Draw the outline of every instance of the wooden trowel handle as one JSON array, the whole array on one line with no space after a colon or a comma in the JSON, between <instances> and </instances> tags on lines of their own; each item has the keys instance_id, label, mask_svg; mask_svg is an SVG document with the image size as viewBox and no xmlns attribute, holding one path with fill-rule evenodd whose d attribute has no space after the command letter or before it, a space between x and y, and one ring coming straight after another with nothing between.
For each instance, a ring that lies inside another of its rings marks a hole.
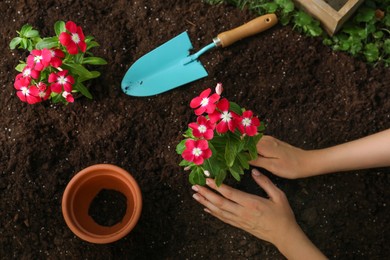
<instances>
[{"instance_id":1,"label":"wooden trowel handle","mask_svg":"<svg viewBox=\"0 0 390 260\"><path fill-rule=\"evenodd\" d=\"M234 43L239 40L256 34L266 30L270 28L275 25L278 21L276 14L267 14L256 18L238 27L231 30L220 33L214 41L217 46L226 47Z\"/></svg>"}]
</instances>

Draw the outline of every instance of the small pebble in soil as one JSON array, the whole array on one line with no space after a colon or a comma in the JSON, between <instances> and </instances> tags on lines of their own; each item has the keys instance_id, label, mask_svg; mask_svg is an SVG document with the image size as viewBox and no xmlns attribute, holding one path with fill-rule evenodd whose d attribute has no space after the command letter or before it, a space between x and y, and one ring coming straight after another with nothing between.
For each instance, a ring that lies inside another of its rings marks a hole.
<instances>
[{"instance_id":1,"label":"small pebble in soil","mask_svg":"<svg viewBox=\"0 0 390 260\"><path fill-rule=\"evenodd\" d=\"M92 201L89 208L88 213L94 220L98 224L104 226L112 226L122 221L123 218L126 213L127 207L127 199L125 195L115 190L109 189L102 189L96 196Z\"/></svg>"}]
</instances>

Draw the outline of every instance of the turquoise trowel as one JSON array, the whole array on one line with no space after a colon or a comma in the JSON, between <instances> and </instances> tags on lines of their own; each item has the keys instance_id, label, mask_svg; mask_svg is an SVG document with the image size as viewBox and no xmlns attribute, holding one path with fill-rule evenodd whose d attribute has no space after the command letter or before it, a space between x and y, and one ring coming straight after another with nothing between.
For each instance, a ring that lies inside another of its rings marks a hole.
<instances>
[{"instance_id":1,"label":"turquoise trowel","mask_svg":"<svg viewBox=\"0 0 390 260\"><path fill-rule=\"evenodd\" d=\"M159 94L188 83L204 77L208 75L206 70L198 59L199 56L215 47L226 47L243 38L248 37L261 32L271 27L277 23L277 18L275 14L268 14L256 18L245 24L234 29L220 33L212 42L194 54L189 54L193 47L186 31L143 56L134 63L127 71L122 81L122 89L125 94L132 96L149 96Z\"/></svg>"}]
</instances>

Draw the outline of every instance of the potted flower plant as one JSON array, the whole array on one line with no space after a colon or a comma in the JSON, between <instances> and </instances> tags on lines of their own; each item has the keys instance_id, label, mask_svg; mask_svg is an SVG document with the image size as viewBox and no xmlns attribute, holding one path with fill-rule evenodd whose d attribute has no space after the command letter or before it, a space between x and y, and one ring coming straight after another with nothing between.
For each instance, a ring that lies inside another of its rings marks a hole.
<instances>
[{"instance_id":1,"label":"potted flower plant","mask_svg":"<svg viewBox=\"0 0 390 260\"><path fill-rule=\"evenodd\" d=\"M193 184L205 185L206 177L214 178L219 186L224 180L229 172L238 182L244 173L244 169L249 169L249 161L258 157L256 146L263 134L264 128L264 124L255 116L251 110L246 110L234 102L230 102L225 98L221 98L221 94L223 90L221 82L216 85L215 93L211 93L211 88L205 90L198 96L191 100L190 106L194 111L197 117L196 122L189 123L189 127L184 134L185 138L177 145L176 150L183 158L179 165L184 166L186 170L190 170L189 181Z\"/></svg>"},{"instance_id":2,"label":"potted flower plant","mask_svg":"<svg viewBox=\"0 0 390 260\"><path fill-rule=\"evenodd\" d=\"M74 102L74 93L80 93L89 98L93 97L83 82L100 76L100 72L96 71L91 71L86 68L87 65L103 65L107 63L103 58L92 56L91 49L100 45L90 36L85 36L81 27L76 25L73 21L57 21L54 26L56 36L51 37L41 38L38 31L28 24L24 25L18 33L19 35L11 40L10 47L12 49L18 48L30 51L26 61L22 61L16 66L16 70L20 72L15 79L14 85L17 95L21 101L31 104L35 104L49 99L55 103L61 102L66 104Z\"/></svg>"}]
</instances>

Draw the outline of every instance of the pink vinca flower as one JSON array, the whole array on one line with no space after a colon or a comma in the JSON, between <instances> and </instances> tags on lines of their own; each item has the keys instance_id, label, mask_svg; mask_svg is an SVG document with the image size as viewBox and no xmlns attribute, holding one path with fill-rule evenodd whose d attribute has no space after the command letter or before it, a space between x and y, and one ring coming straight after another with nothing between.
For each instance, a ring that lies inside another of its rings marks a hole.
<instances>
[{"instance_id":1,"label":"pink vinca flower","mask_svg":"<svg viewBox=\"0 0 390 260\"><path fill-rule=\"evenodd\" d=\"M51 90L45 83L41 82L40 81L37 85L38 90L38 94L37 96L42 100L40 101L46 100L50 97L51 91Z\"/></svg>"},{"instance_id":2,"label":"pink vinca flower","mask_svg":"<svg viewBox=\"0 0 390 260\"><path fill-rule=\"evenodd\" d=\"M192 99L190 103L190 107L194 109L195 107L195 113L196 115L200 115L207 111L208 114L213 113L216 107L215 103L220 99L219 95L215 93L210 96L209 95L211 91L210 87L209 89L204 90L199 96Z\"/></svg>"},{"instance_id":3,"label":"pink vinca flower","mask_svg":"<svg viewBox=\"0 0 390 260\"><path fill-rule=\"evenodd\" d=\"M65 56L64 52L58 49L50 49L51 57L50 65L56 68L60 67L62 64L62 60Z\"/></svg>"},{"instance_id":4,"label":"pink vinca flower","mask_svg":"<svg viewBox=\"0 0 390 260\"><path fill-rule=\"evenodd\" d=\"M203 164L204 160L210 158L212 154L211 150L209 148L208 143L205 139L199 140L195 140L189 139L185 142L185 147L187 148L183 151L182 156L184 159L190 162L194 162L197 166Z\"/></svg>"},{"instance_id":5,"label":"pink vinca flower","mask_svg":"<svg viewBox=\"0 0 390 260\"><path fill-rule=\"evenodd\" d=\"M216 126L216 129L219 134L225 133L229 130L234 133L236 127L235 118L238 118L239 116L233 112L229 111L229 107L230 107L229 101L225 98L224 98L217 104L217 108L213 113L209 115L211 122L215 123L218 122Z\"/></svg>"},{"instance_id":6,"label":"pink vinca flower","mask_svg":"<svg viewBox=\"0 0 390 260\"><path fill-rule=\"evenodd\" d=\"M81 27L76 25L73 21L68 21L65 26L68 32L62 32L59 37L60 43L64 46L65 46L68 52L73 55L78 54L80 48L81 52L85 52L86 50L85 36L84 35Z\"/></svg>"},{"instance_id":7,"label":"pink vinca flower","mask_svg":"<svg viewBox=\"0 0 390 260\"><path fill-rule=\"evenodd\" d=\"M48 82L51 83L51 91L56 93L60 93L64 90L68 92L72 92L72 86L74 83L74 78L70 75L68 75L68 71L67 70L63 70L56 73L52 73L49 75Z\"/></svg>"},{"instance_id":8,"label":"pink vinca flower","mask_svg":"<svg viewBox=\"0 0 390 260\"><path fill-rule=\"evenodd\" d=\"M65 98L67 102L72 103L74 102L74 97L71 95L72 94L66 91L65 90L62 94L63 97Z\"/></svg>"},{"instance_id":9,"label":"pink vinca flower","mask_svg":"<svg viewBox=\"0 0 390 260\"><path fill-rule=\"evenodd\" d=\"M25 67L22 72L23 77L30 77L34 79L38 79L40 75L40 72L29 67L30 66L25 66Z\"/></svg>"},{"instance_id":10,"label":"pink vinca flower","mask_svg":"<svg viewBox=\"0 0 390 260\"><path fill-rule=\"evenodd\" d=\"M31 79L25 77L21 77L15 81L14 86L17 91L17 95L20 100L24 102L26 102L30 104L34 104L40 101L38 97L38 90L36 86L29 86Z\"/></svg>"},{"instance_id":11,"label":"pink vinca flower","mask_svg":"<svg viewBox=\"0 0 390 260\"><path fill-rule=\"evenodd\" d=\"M44 70L45 68L49 66L51 59L51 53L48 49L44 49L40 50L34 49L36 50L32 50L30 54L27 58L27 66L35 70L40 71Z\"/></svg>"},{"instance_id":12,"label":"pink vinca flower","mask_svg":"<svg viewBox=\"0 0 390 260\"><path fill-rule=\"evenodd\" d=\"M197 118L197 122L190 123L189 126L192 130L193 134L196 138L203 138L207 140L211 140L213 138L214 134L214 132L215 124L214 124L204 116L200 116Z\"/></svg>"},{"instance_id":13,"label":"pink vinca flower","mask_svg":"<svg viewBox=\"0 0 390 260\"><path fill-rule=\"evenodd\" d=\"M247 134L248 136L252 136L256 135L259 124L260 126L260 121L257 117L253 116L253 112L249 110L242 113L244 114L239 118L238 119L238 125L237 123L238 128L242 134Z\"/></svg>"}]
</instances>

